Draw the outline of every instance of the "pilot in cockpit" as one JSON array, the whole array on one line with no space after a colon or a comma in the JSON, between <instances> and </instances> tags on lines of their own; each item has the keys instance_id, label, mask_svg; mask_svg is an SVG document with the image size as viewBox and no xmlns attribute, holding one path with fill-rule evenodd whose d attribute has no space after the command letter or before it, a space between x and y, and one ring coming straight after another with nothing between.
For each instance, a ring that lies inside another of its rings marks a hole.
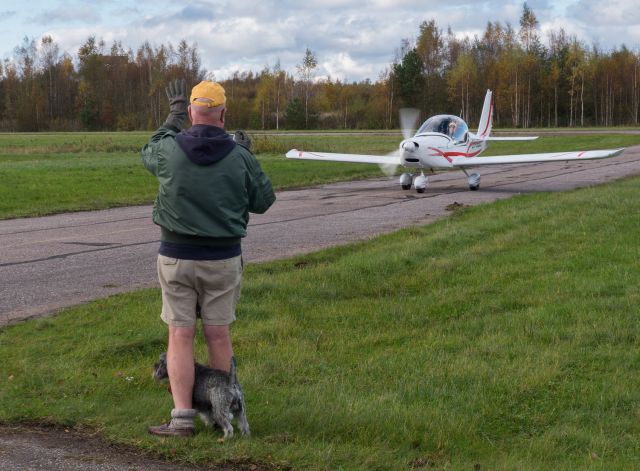
<instances>
[{"instance_id":1,"label":"pilot in cockpit","mask_svg":"<svg viewBox=\"0 0 640 471\"><path fill-rule=\"evenodd\" d=\"M453 138L456 131L457 126L455 122L454 121L450 121L448 125L448 130L447 135Z\"/></svg>"}]
</instances>

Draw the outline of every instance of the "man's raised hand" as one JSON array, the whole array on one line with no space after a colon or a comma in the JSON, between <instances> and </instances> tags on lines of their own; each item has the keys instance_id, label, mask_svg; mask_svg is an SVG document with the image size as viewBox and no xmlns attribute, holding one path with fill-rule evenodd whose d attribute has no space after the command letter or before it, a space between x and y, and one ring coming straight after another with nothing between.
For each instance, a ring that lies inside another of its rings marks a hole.
<instances>
[{"instance_id":1,"label":"man's raised hand","mask_svg":"<svg viewBox=\"0 0 640 471\"><path fill-rule=\"evenodd\" d=\"M186 81L183 79L176 79L174 82L170 82L168 86L165 89L166 94L169 101L169 106L170 112L163 126L168 127L172 127L180 130L183 122L187 116L187 110L188 102L186 88Z\"/></svg>"}]
</instances>

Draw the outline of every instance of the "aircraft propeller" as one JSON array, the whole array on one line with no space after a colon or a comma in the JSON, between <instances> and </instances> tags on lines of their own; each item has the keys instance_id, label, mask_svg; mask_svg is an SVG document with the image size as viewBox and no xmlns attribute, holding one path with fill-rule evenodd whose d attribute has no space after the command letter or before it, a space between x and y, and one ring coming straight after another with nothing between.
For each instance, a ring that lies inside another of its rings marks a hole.
<instances>
[{"instance_id":1,"label":"aircraft propeller","mask_svg":"<svg viewBox=\"0 0 640 471\"><path fill-rule=\"evenodd\" d=\"M417 121L419 117L420 111L414 108L400 108L400 123L402 131L403 137L405 140L410 138L414 136L416 128Z\"/></svg>"},{"instance_id":2,"label":"aircraft propeller","mask_svg":"<svg viewBox=\"0 0 640 471\"><path fill-rule=\"evenodd\" d=\"M396 173L398 166L397 164L379 164L379 166L383 173L387 176L394 176ZM387 156L391 157L395 157L398 156L398 149L387 154Z\"/></svg>"},{"instance_id":3,"label":"aircraft propeller","mask_svg":"<svg viewBox=\"0 0 640 471\"><path fill-rule=\"evenodd\" d=\"M414 108L401 108L399 117L403 137L405 140L414 136L417 122L419 117L420 111ZM379 164L379 167L386 176L394 176L399 165L394 164ZM388 153L389 156L398 156L398 150Z\"/></svg>"}]
</instances>

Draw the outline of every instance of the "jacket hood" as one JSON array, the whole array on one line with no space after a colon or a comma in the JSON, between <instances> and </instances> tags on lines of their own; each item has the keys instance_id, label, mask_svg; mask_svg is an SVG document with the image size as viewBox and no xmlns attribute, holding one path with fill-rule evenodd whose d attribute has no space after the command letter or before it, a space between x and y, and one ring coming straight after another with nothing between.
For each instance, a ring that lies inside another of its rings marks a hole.
<instances>
[{"instance_id":1,"label":"jacket hood","mask_svg":"<svg viewBox=\"0 0 640 471\"><path fill-rule=\"evenodd\" d=\"M234 149L236 144L232 137L221 128L200 124L198 125L193 125L190 129L181 131L176 137L177 143L191 161L197 165L206 166L219 161L225 157Z\"/></svg>"}]
</instances>

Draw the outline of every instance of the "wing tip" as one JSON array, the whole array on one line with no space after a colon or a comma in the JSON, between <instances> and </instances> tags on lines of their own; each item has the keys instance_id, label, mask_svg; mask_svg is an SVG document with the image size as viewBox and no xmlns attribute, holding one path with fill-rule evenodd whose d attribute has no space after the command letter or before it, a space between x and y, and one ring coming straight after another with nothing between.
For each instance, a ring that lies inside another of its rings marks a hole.
<instances>
[{"instance_id":1,"label":"wing tip","mask_svg":"<svg viewBox=\"0 0 640 471\"><path fill-rule=\"evenodd\" d=\"M599 157L595 157L598 158L608 158L618 156L622 154L626 149L626 148L622 147L624 148L610 149L601 150L585 151L580 154L587 154L590 152L596 153L596 154L600 153Z\"/></svg>"}]
</instances>

